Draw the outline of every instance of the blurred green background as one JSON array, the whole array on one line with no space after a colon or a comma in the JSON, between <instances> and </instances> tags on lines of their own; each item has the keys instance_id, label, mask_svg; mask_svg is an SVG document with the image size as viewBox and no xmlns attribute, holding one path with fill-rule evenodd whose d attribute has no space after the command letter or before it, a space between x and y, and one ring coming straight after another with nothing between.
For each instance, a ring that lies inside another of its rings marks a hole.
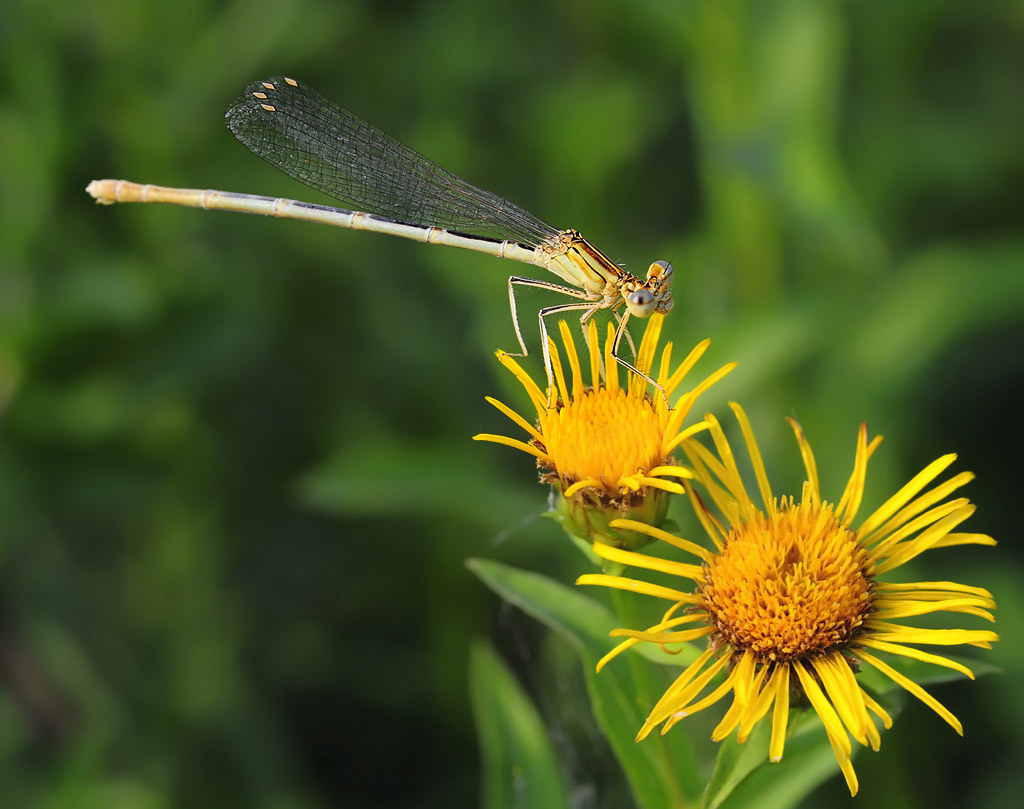
<instances>
[{"instance_id":1,"label":"blurred green background","mask_svg":"<svg viewBox=\"0 0 1024 809\"><path fill-rule=\"evenodd\" d=\"M966 492L980 507L966 529L996 535L999 547L942 550L917 561L907 578L962 581L994 591L1003 641L987 654L1006 674L934 689L966 726L962 740L921 704L911 704L881 747L856 759L864 807L1010 806L1022 787L1024 576L1019 517L1024 321L1024 11L1019 4L918 1L495 2L49 2L14 0L0 8L0 790L0 807L159 809L172 806L265 808L474 806L479 795L477 750L464 677L471 639L489 636L542 707L578 807L623 806L618 776L587 714L577 673L537 626L493 597L462 565L469 555L498 559L570 582L587 567L550 520L536 520L546 501L526 455L468 440L476 432L517 432L482 400L489 393L525 410L525 398L490 355L513 344L504 277L525 268L472 254L296 223L159 206L96 207L83 189L101 176L322 200L246 152L222 125L224 106L249 81L281 72L299 77L471 181L510 197L557 227L575 227L636 273L660 257L677 267L677 305L665 328L682 350L708 335L715 341L699 372L735 359L741 366L703 402L719 411L734 397L747 406L778 484L799 485L799 457L783 416L799 417L816 450L825 488L838 496L850 468L858 423L887 436L869 471L869 508L937 456L952 450L979 478ZM846 787L832 778L804 806L847 805Z\"/></svg>"}]
</instances>

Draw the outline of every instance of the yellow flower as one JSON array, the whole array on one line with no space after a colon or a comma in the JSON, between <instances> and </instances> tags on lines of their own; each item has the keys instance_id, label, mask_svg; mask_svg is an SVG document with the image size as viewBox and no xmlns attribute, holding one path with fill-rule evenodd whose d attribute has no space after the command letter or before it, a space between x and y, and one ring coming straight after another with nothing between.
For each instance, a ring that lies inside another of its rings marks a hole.
<instances>
[{"instance_id":1,"label":"yellow flower","mask_svg":"<svg viewBox=\"0 0 1024 809\"><path fill-rule=\"evenodd\" d=\"M651 541L648 536L630 531L616 531L608 526L612 519L631 516L659 526L664 520L668 502L664 493L685 493L680 480L691 476L690 470L678 464L671 455L695 433L708 427L705 421L683 429L684 422L698 396L735 367L729 363L682 395L671 408L667 401L711 343L707 340L695 347L675 371L670 372L672 343L665 344L657 370L653 367L664 316L656 314L650 318L633 367L625 389L619 385L619 364L613 355L614 329L610 323L602 352L595 323L591 320L587 333L590 378L586 381L569 327L564 321L558 324L571 372L571 385L567 382L554 340L549 346L556 389L544 391L510 355L499 351L496 358L515 375L526 390L537 412L536 427L505 404L491 398L486 399L527 433L529 441L485 433L473 438L512 446L536 457L542 480L555 486L561 494L557 506L569 527L583 537L628 548ZM652 380L659 389L648 392Z\"/></svg>"},{"instance_id":2,"label":"yellow flower","mask_svg":"<svg viewBox=\"0 0 1024 809\"><path fill-rule=\"evenodd\" d=\"M676 723L732 694L732 702L712 736L718 742L736 729L741 743L771 710L770 761L777 762L783 754L791 695L803 696L819 715L852 795L857 793L850 737L877 750L881 739L872 714L888 729L891 717L859 684L854 675L862 664L876 669L929 706L962 735L961 723L929 693L877 656L879 652L929 662L974 677L969 668L949 658L914 648L918 644L945 646L964 644L987 648L999 637L988 630L922 629L903 624L902 619L940 612L964 613L993 621L994 602L988 590L950 582L882 582L880 578L929 549L966 544L995 545L990 536L953 532L975 509L965 498L949 499L950 494L974 477L965 471L924 491L956 458L947 454L929 465L855 528L853 524L863 496L867 463L881 438L868 442L866 424L860 427L852 475L837 505L822 500L813 453L798 424L791 421L808 475L800 498L774 498L750 425L741 407L734 405L764 505L756 506L743 484L731 448L714 416L707 415L716 453L692 441L685 448L697 480L715 506L718 517L688 484L690 499L715 548L711 551L658 529L632 524L623 527L645 532L696 557L700 564L686 564L607 547L594 549L601 557L618 563L680 576L695 583L692 593L623 577L585 574L577 582L637 591L673 602L659 623L643 631L616 629L612 636L628 638L600 661L599 668L623 650L641 642L674 645L708 635L708 649L680 675L653 709L638 736L638 741L663 722L663 734ZM726 669L725 679L707 691L715 675Z\"/></svg>"}]
</instances>

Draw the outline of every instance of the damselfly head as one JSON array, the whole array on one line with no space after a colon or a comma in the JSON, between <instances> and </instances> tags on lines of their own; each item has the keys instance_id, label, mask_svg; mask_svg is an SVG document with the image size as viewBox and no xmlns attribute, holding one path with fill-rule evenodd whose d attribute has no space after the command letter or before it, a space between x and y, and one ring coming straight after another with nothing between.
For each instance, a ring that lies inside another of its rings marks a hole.
<instances>
[{"instance_id":1,"label":"damselfly head","mask_svg":"<svg viewBox=\"0 0 1024 809\"><path fill-rule=\"evenodd\" d=\"M673 274L673 267L668 261L662 260L657 260L651 264L647 274L648 282L659 278L664 286L670 284Z\"/></svg>"},{"instance_id":2,"label":"damselfly head","mask_svg":"<svg viewBox=\"0 0 1024 809\"><path fill-rule=\"evenodd\" d=\"M627 295L625 299L627 307L631 315L642 318L646 318L655 312L666 313L672 309L674 303L670 287L673 273L673 269L670 263L666 261L660 260L651 264L644 284Z\"/></svg>"}]
</instances>

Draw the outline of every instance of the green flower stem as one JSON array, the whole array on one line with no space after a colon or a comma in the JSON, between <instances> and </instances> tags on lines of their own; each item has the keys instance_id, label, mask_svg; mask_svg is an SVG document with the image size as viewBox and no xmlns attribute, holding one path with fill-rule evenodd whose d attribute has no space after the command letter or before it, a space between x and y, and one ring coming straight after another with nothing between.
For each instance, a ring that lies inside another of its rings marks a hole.
<instances>
[{"instance_id":1,"label":"green flower stem","mask_svg":"<svg viewBox=\"0 0 1024 809\"><path fill-rule=\"evenodd\" d=\"M667 771L673 773L675 778L671 784L663 784L667 794L672 796L670 805L683 809L699 806L705 785L702 781L689 737L678 728L668 735L652 734L640 744L659 744L661 754L666 758L668 764ZM626 653L610 665L628 665L633 684L633 695L638 706L644 714L653 707L666 688L661 676L663 667L653 665L639 655ZM611 588L609 595L621 627L638 627L643 623L636 608L636 594Z\"/></svg>"}]
</instances>

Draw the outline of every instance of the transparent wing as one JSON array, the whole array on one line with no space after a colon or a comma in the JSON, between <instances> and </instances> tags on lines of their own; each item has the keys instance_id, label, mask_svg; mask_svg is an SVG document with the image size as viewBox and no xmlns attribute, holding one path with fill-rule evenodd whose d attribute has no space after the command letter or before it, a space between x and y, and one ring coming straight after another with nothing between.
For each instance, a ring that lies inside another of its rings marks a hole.
<instances>
[{"instance_id":1,"label":"transparent wing","mask_svg":"<svg viewBox=\"0 0 1024 809\"><path fill-rule=\"evenodd\" d=\"M293 79L279 76L248 84L244 92L231 102L225 114L227 125L236 137L254 153L293 178L340 201L356 210L411 224L440 227L452 231L510 240L534 248L559 232L506 199L468 183L320 94L314 89Z\"/></svg>"}]
</instances>

